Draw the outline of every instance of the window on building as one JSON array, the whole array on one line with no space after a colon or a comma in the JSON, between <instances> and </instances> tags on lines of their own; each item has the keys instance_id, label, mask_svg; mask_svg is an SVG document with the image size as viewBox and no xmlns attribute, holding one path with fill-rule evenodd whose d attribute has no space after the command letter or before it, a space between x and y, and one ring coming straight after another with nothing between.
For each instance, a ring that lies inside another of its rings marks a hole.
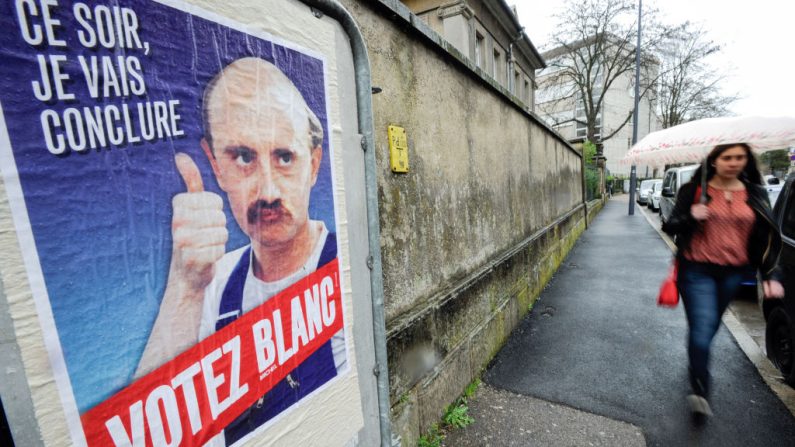
<instances>
[{"instance_id":1,"label":"window on building","mask_svg":"<svg viewBox=\"0 0 795 447\"><path fill-rule=\"evenodd\" d=\"M547 67L538 71L536 76L539 77L549 75L560 71L565 69L566 65L561 61L563 60L560 57L547 61Z\"/></svg>"},{"instance_id":2,"label":"window on building","mask_svg":"<svg viewBox=\"0 0 795 447\"><path fill-rule=\"evenodd\" d=\"M485 39L480 33L476 32L475 37L475 62L476 66L482 69L484 68L483 63L483 58L485 51Z\"/></svg>"},{"instance_id":3,"label":"window on building","mask_svg":"<svg viewBox=\"0 0 795 447\"><path fill-rule=\"evenodd\" d=\"M572 124L572 120L573 114L571 110L564 110L546 114L542 114L545 120L549 125L554 127L565 126L569 126Z\"/></svg>"},{"instance_id":4,"label":"window on building","mask_svg":"<svg viewBox=\"0 0 795 447\"><path fill-rule=\"evenodd\" d=\"M526 104L531 104L531 93L530 84L529 82L526 78L524 81L523 98Z\"/></svg>"},{"instance_id":5,"label":"window on building","mask_svg":"<svg viewBox=\"0 0 795 447\"><path fill-rule=\"evenodd\" d=\"M500 51L496 49L493 50L492 77L499 82L501 81L501 71L503 66L502 63L502 55Z\"/></svg>"},{"instance_id":6,"label":"window on building","mask_svg":"<svg viewBox=\"0 0 795 447\"><path fill-rule=\"evenodd\" d=\"M520 80L521 80L520 73L517 71L514 72L513 86L514 90L513 92L517 97L521 98L521 88L522 86Z\"/></svg>"},{"instance_id":7,"label":"window on building","mask_svg":"<svg viewBox=\"0 0 795 447\"><path fill-rule=\"evenodd\" d=\"M553 93L553 89L551 88L541 86L536 93L536 99L539 104L543 104L550 101L554 99Z\"/></svg>"},{"instance_id":8,"label":"window on building","mask_svg":"<svg viewBox=\"0 0 795 447\"><path fill-rule=\"evenodd\" d=\"M585 111L585 104L583 100L577 101L577 105L574 110L574 118L577 123L576 132L577 138L584 138L588 133L588 126L584 123L586 122ZM596 125L594 131L594 138L598 138L602 136L602 114L601 110L596 115Z\"/></svg>"},{"instance_id":9,"label":"window on building","mask_svg":"<svg viewBox=\"0 0 795 447\"><path fill-rule=\"evenodd\" d=\"M587 137L587 131L586 118L583 112L582 116L578 113L576 117L576 136L582 138ZM601 138L601 113L596 117L594 138Z\"/></svg>"}]
</instances>

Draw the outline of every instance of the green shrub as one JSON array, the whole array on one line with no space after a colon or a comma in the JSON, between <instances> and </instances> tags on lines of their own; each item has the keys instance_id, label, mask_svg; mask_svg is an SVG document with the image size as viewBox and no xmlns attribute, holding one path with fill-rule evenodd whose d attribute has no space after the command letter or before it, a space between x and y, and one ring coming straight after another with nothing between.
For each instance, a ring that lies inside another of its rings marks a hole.
<instances>
[{"instance_id":1,"label":"green shrub","mask_svg":"<svg viewBox=\"0 0 795 447\"><path fill-rule=\"evenodd\" d=\"M464 428L474 423L474 419L468 413L469 409L467 403L467 399L473 397L477 390L481 382L479 378L475 378L465 389L462 395L452 404L445 409L445 413L442 419L442 426L435 424L431 426L427 433L421 436L418 441L418 447L439 447L445 436L445 432L455 428Z\"/></svg>"},{"instance_id":2,"label":"green shrub","mask_svg":"<svg viewBox=\"0 0 795 447\"><path fill-rule=\"evenodd\" d=\"M586 165L591 165L592 167L595 163L594 157L596 156L597 150L596 144L592 142L586 140L583 144L583 154L585 161Z\"/></svg>"},{"instance_id":3,"label":"green shrub","mask_svg":"<svg viewBox=\"0 0 795 447\"><path fill-rule=\"evenodd\" d=\"M468 407L465 400L463 399L448 407L443 419L444 424L456 428L464 428L474 422L474 419L468 415Z\"/></svg>"},{"instance_id":4,"label":"green shrub","mask_svg":"<svg viewBox=\"0 0 795 447\"><path fill-rule=\"evenodd\" d=\"M444 437L439 428L437 423L431 426L431 427L425 435L420 436L418 443L418 447L440 447L442 441Z\"/></svg>"},{"instance_id":5,"label":"green shrub","mask_svg":"<svg viewBox=\"0 0 795 447\"><path fill-rule=\"evenodd\" d=\"M588 200L598 197L600 176L598 169L590 166L586 166L585 175L586 179L586 194Z\"/></svg>"},{"instance_id":6,"label":"green shrub","mask_svg":"<svg viewBox=\"0 0 795 447\"><path fill-rule=\"evenodd\" d=\"M472 397L475 393L481 382L479 378L476 378L465 388L463 396L466 400Z\"/></svg>"}]
</instances>

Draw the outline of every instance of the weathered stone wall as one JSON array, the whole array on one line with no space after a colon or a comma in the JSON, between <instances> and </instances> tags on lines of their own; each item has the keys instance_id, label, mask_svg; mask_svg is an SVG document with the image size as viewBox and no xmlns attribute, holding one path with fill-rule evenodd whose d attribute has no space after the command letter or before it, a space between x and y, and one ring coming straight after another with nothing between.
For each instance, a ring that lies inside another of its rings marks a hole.
<instances>
[{"instance_id":1,"label":"weathered stone wall","mask_svg":"<svg viewBox=\"0 0 795 447\"><path fill-rule=\"evenodd\" d=\"M597 214L601 211L605 204L605 200L601 199L597 199L587 202L587 220L588 226L594 220Z\"/></svg>"},{"instance_id":2,"label":"weathered stone wall","mask_svg":"<svg viewBox=\"0 0 795 447\"><path fill-rule=\"evenodd\" d=\"M420 20L410 15L397 1L342 0L343 5L355 16L368 44L373 84L383 90L374 96L375 137L378 163L383 267L394 428L403 438L406 445L414 445L419 433L439 419L443 410L488 363L522 316L526 313L585 227L580 155L535 116L527 113L502 87L474 72L473 65L462 59ZM389 170L387 128L390 124L405 127L408 136L410 173L394 174Z\"/></svg>"}]
</instances>

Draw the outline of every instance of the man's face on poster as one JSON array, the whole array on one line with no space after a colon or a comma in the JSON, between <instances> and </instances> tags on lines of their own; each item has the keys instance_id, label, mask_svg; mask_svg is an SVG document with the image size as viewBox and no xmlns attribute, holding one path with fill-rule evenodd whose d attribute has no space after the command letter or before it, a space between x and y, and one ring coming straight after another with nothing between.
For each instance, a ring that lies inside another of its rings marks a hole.
<instances>
[{"instance_id":1,"label":"man's face on poster","mask_svg":"<svg viewBox=\"0 0 795 447\"><path fill-rule=\"evenodd\" d=\"M283 75L275 79L254 69L243 73L226 72L209 97L208 119L211 135L211 144L203 143L205 151L212 150L211 163L220 186L227 194L233 215L243 231L254 241L265 246L277 246L293 239L299 231L307 227L310 192L317 178L322 152L321 147L312 147L308 110L303 99L293 85Z\"/></svg>"}]
</instances>

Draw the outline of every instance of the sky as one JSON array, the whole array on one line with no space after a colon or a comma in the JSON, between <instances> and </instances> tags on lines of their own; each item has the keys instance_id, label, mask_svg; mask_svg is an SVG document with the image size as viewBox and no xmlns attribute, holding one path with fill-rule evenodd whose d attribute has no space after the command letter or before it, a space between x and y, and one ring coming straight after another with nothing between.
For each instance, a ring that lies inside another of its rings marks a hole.
<instances>
[{"instance_id":1,"label":"sky","mask_svg":"<svg viewBox=\"0 0 795 447\"><path fill-rule=\"evenodd\" d=\"M723 85L725 94L738 93L741 97L730 109L738 115L795 116L795 86L791 85L795 77L795 55L791 45L795 40L795 2L787 0L755 0L750 2L722 0L648 0L643 2L643 7L657 7L669 23L680 23L688 20L702 25L712 39L722 47L721 53L712 59L711 64L716 70L728 70L728 76ZM553 15L562 8L564 0L507 0L509 4L516 5L520 21L525 27L526 33L537 49L542 50L557 21Z\"/></svg>"}]
</instances>

